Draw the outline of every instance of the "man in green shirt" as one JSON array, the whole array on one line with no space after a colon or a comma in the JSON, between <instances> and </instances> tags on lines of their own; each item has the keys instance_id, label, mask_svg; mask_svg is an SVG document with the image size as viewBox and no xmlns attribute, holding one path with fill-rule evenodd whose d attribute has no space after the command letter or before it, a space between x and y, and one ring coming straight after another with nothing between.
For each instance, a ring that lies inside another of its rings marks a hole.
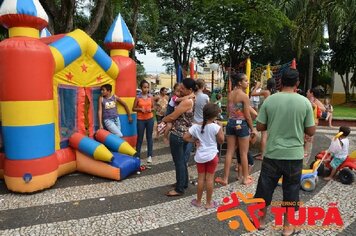
<instances>
[{"instance_id":1,"label":"man in green shirt","mask_svg":"<svg viewBox=\"0 0 356 236\"><path fill-rule=\"evenodd\" d=\"M312 107L309 100L295 92L299 84L299 74L297 70L287 68L282 75L282 91L268 97L264 102L260 109L257 119L257 131L263 131L267 130L268 136L266 151L263 161L256 191L255 198L262 198L266 201L266 206L263 210L263 215L260 219L260 230L265 227L265 219L268 206L271 204L273 192L277 185L279 178L283 175L283 206L294 206L298 209L300 182L302 170L304 151L303 147L304 143L304 134L314 135L315 131L315 126ZM290 226L285 214L284 221L284 227L282 235L290 235L294 233L294 228Z\"/></svg>"}]
</instances>

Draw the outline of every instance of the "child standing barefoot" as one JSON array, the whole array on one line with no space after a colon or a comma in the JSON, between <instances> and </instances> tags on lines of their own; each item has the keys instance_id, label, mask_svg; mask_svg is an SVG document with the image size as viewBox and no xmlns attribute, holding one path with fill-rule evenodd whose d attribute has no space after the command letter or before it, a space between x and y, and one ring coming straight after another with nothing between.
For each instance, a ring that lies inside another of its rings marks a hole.
<instances>
[{"instance_id":1,"label":"child standing barefoot","mask_svg":"<svg viewBox=\"0 0 356 236\"><path fill-rule=\"evenodd\" d=\"M212 197L214 185L214 176L215 172L218 162L218 155L217 143L222 144L224 141L224 136L221 125L214 123L218 116L220 111L219 107L215 104L208 103L204 106L203 111L203 124L194 124L189 130L183 137L184 141L189 142L197 142L198 144L196 153L194 158L197 164L198 176L197 194L197 198L192 200L191 204L194 206L199 207L202 205L202 198L204 187L206 187L206 201L205 208L208 209L216 207L217 203L214 201L212 201Z\"/></svg>"}]
</instances>

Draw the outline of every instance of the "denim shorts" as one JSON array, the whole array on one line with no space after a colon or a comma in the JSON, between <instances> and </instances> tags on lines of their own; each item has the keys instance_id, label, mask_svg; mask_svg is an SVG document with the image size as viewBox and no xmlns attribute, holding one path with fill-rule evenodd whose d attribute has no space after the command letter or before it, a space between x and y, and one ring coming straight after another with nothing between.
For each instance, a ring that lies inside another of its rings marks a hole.
<instances>
[{"instance_id":1,"label":"denim shorts","mask_svg":"<svg viewBox=\"0 0 356 236\"><path fill-rule=\"evenodd\" d=\"M250 135L249 128L247 123L246 120L243 120L229 119L226 128L226 135L234 135L241 138L246 137Z\"/></svg>"},{"instance_id":2,"label":"denim shorts","mask_svg":"<svg viewBox=\"0 0 356 236\"><path fill-rule=\"evenodd\" d=\"M254 198L263 198L265 201L267 206L271 204L273 193L277 185L279 179L282 175L283 177L282 187L283 191L283 202L285 202L287 207L288 206L295 206L296 211L298 209L299 195L301 175L302 174L303 160L279 160L271 159L265 156L263 160L260 175L258 181L256 192ZM290 204L294 203L293 205Z\"/></svg>"}]
</instances>

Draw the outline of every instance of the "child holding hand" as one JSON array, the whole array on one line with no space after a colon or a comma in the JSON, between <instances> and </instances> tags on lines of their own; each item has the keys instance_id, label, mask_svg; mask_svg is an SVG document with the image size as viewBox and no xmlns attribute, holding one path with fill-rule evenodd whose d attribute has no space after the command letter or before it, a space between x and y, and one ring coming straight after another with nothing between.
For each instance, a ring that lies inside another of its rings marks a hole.
<instances>
[{"instance_id":1,"label":"child holding hand","mask_svg":"<svg viewBox=\"0 0 356 236\"><path fill-rule=\"evenodd\" d=\"M349 139L346 137L350 134L351 130L350 128L345 126L341 126L339 129L339 132L342 132L342 135L337 139L340 144L341 148L339 150L332 152L333 159L332 160L330 163L330 165L332 168L332 170L329 176L323 179L328 181L332 179L336 173L337 169L346 159L348 154L349 144Z\"/></svg>"},{"instance_id":2,"label":"child holding hand","mask_svg":"<svg viewBox=\"0 0 356 236\"><path fill-rule=\"evenodd\" d=\"M212 201L212 197L214 185L214 176L218 161L218 155L217 143L222 144L224 141L224 134L221 125L216 124L215 122L220 111L219 107L215 104L209 103L203 107L203 124L195 124L190 128L188 132L183 135L183 140L187 142L198 142L196 153L194 159L197 164L198 175L197 194L197 198L192 200L191 204L196 207L200 207L202 204L202 198L204 187L206 187L206 201L205 208L208 209L216 207L218 202Z\"/></svg>"}]
</instances>

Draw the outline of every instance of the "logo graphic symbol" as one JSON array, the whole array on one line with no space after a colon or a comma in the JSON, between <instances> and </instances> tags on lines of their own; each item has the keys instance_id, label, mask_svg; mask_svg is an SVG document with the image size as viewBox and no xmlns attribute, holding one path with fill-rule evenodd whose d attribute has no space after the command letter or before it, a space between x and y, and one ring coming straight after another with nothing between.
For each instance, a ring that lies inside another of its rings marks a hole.
<instances>
[{"instance_id":1,"label":"logo graphic symbol","mask_svg":"<svg viewBox=\"0 0 356 236\"><path fill-rule=\"evenodd\" d=\"M260 221L257 219L263 215L261 210L266 206L264 199L260 198L253 198L253 194L249 193L245 195L240 192L233 192L230 196L223 199L223 205L217 209L217 220L222 221L235 217L239 217L246 230L250 232L254 231L260 227ZM230 229L237 230L240 226L240 222L236 219L232 219L228 224ZM248 216L244 211L240 209L235 209L240 206L240 200L247 205Z\"/></svg>"}]
</instances>

